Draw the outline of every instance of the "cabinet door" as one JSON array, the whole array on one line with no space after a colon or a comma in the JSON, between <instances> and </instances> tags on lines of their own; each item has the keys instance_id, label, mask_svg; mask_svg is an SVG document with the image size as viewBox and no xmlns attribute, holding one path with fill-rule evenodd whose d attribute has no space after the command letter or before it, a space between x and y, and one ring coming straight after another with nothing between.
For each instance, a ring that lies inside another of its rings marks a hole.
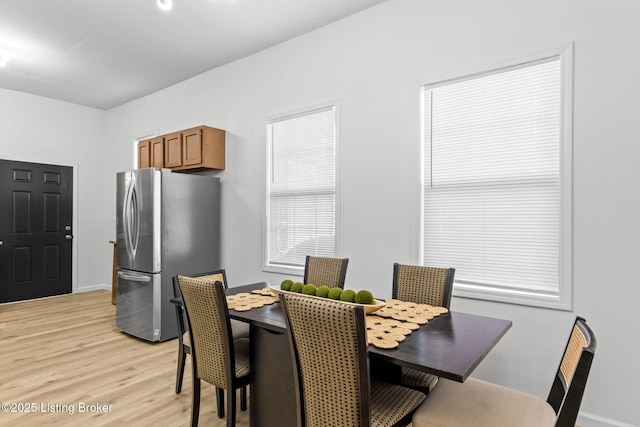
<instances>
[{"instance_id":1,"label":"cabinet door","mask_svg":"<svg viewBox=\"0 0 640 427\"><path fill-rule=\"evenodd\" d=\"M165 155L164 151L164 137L158 137L150 140L151 148L151 166L155 168L161 168L165 167L164 156Z\"/></svg>"},{"instance_id":2,"label":"cabinet door","mask_svg":"<svg viewBox=\"0 0 640 427\"><path fill-rule=\"evenodd\" d=\"M146 168L151 167L151 147L150 140L143 140L138 143L138 168Z\"/></svg>"},{"instance_id":3,"label":"cabinet door","mask_svg":"<svg viewBox=\"0 0 640 427\"><path fill-rule=\"evenodd\" d=\"M183 138L183 166L199 165L203 163L202 150L202 130L199 126L198 128L189 129L182 132Z\"/></svg>"},{"instance_id":4,"label":"cabinet door","mask_svg":"<svg viewBox=\"0 0 640 427\"><path fill-rule=\"evenodd\" d=\"M169 168L173 168L182 166L183 155L182 132L177 132L164 136L165 141L164 148L165 150L164 167Z\"/></svg>"}]
</instances>

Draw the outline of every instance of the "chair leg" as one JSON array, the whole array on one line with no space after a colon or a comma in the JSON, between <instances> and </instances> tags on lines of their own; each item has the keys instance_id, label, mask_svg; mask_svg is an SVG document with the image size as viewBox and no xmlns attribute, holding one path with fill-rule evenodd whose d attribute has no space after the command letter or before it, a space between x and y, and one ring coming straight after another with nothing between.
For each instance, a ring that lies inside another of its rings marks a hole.
<instances>
[{"instance_id":1,"label":"chair leg","mask_svg":"<svg viewBox=\"0 0 640 427\"><path fill-rule=\"evenodd\" d=\"M186 354L183 342L182 335L179 338L179 346L178 361L176 379L175 393L180 394L182 386L183 379L186 359Z\"/></svg>"},{"instance_id":2,"label":"chair leg","mask_svg":"<svg viewBox=\"0 0 640 427\"><path fill-rule=\"evenodd\" d=\"M200 396L201 386L201 380L194 375L193 382L192 380L193 386L192 406L191 421L191 427L197 427L199 419Z\"/></svg>"},{"instance_id":3,"label":"chair leg","mask_svg":"<svg viewBox=\"0 0 640 427\"><path fill-rule=\"evenodd\" d=\"M222 418L225 416L224 395L224 389L216 387L216 394L217 408L218 418Z\"/></svg>"},{"instance_id":4,"label":"chair leg","mask_svg":"<svg viewBox=\"0 0 640 427\"><path fill-rule=\"evenodd\" d=\"M184 318L185 314L184 307L176 303L175 308L178 332L178 352L177 367L176 380L175 393L178 394L181 392L186 358L186 354L190 352L190 347L184 344L184 335L186 331Z\"/></svg>"},{"instance_id":5,"label":"chair leg","mask_svg":"<svg viewBox=\"0 0 640 427\"><path fill-rule=\"evenodd\" d=\"M236 393L235 388L229 387L230 389L227 398L227 427L235 427L236 415Z\"/></svg>"},{"instance_id":6,"label":"chair leg","mask_svg":"<svg viewBox=\"0 0 640 427\"><path fill-rule=\"evenodd\" d=\"M246 385L245 385L241 387L241 394L240 407L241 411L246 411L247 407L247 390Z\"/></svg>"}]
</instances>

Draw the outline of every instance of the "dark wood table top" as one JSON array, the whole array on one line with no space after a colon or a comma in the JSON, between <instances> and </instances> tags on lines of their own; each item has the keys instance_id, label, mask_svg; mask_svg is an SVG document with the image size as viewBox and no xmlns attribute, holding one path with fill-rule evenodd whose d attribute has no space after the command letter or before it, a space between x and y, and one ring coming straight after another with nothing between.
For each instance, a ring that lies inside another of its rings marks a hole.
<instances>
[{"instance_id":1,"label":"dark wood table top","mask_svg":"<svg viewBox=\"0 0 640 427\"><path fill-rule=\"evenodd\" d=\"M511 327L512 321L458 312L450 312L435 318L411 333L396 349L384 350L371 345L368 349L370 357L380 359L397 365L409 367L459 382L463 382ZM277 303L242 312L230 310L230 317L274 332L285 333L287 329L281 305ZM226 292L232 294L260 289L270 286L266 281L258 283L230 288Z\"/></svg>"}]
</instances>

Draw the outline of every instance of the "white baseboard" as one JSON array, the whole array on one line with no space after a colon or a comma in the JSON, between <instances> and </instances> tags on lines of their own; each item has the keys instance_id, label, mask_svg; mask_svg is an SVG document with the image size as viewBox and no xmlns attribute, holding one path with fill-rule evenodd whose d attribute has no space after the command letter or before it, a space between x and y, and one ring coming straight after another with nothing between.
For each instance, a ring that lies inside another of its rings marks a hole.
<instances>
[{"instance_id":1,"label":"white baseboard","mask_svg":"<svg viewBox=\"0 0 640 427\"><path fill-rule=\"evenodd\" d=\"M580 412L577 420L577 424L581 427L640 427L610 419L587 413Z\"/></svg>"},{"instance_id":2,"label":"white baseboard","mask_svg":"<svg viewBox=\"0 0 640 427\"><path fill-rule=\"evenodd\" d=\"M106 290L111 291L111 285L103 284L97 284L99 285L88 286L76 289L78 293L80 293L93 291L100 290Z\"/></svg>"}]
</instances>

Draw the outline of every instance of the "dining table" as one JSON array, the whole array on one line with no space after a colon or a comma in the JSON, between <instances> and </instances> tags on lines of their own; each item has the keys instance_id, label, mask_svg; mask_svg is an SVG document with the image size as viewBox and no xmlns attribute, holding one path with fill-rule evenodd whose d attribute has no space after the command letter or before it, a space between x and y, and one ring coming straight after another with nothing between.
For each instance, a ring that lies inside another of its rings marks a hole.
<instances>
[{"instance_id":1,"label":"dining table","mask_svg":"<svg viewBox=\"0 0 640 427\"><path fill-rule=\"evenodd\" d=\"M436 317L412 332L395 349L384 349L371 345L367 346L371 366L382 364L396 369L385 369L391 377L404 366L459 382L464 382L479 364L511 327L512 322L508 320L453 311L449 311ZM277 426L296 426L296 408L294 369L284 313L279 302L246 311L229 310L230 318L250 324L250 358L252 377L250 385L250 427ZM228 288L227 295L242 293L273 287L268 281ZM319 369L330 369L318 361Z\"/></svg>"}]
</instances>

